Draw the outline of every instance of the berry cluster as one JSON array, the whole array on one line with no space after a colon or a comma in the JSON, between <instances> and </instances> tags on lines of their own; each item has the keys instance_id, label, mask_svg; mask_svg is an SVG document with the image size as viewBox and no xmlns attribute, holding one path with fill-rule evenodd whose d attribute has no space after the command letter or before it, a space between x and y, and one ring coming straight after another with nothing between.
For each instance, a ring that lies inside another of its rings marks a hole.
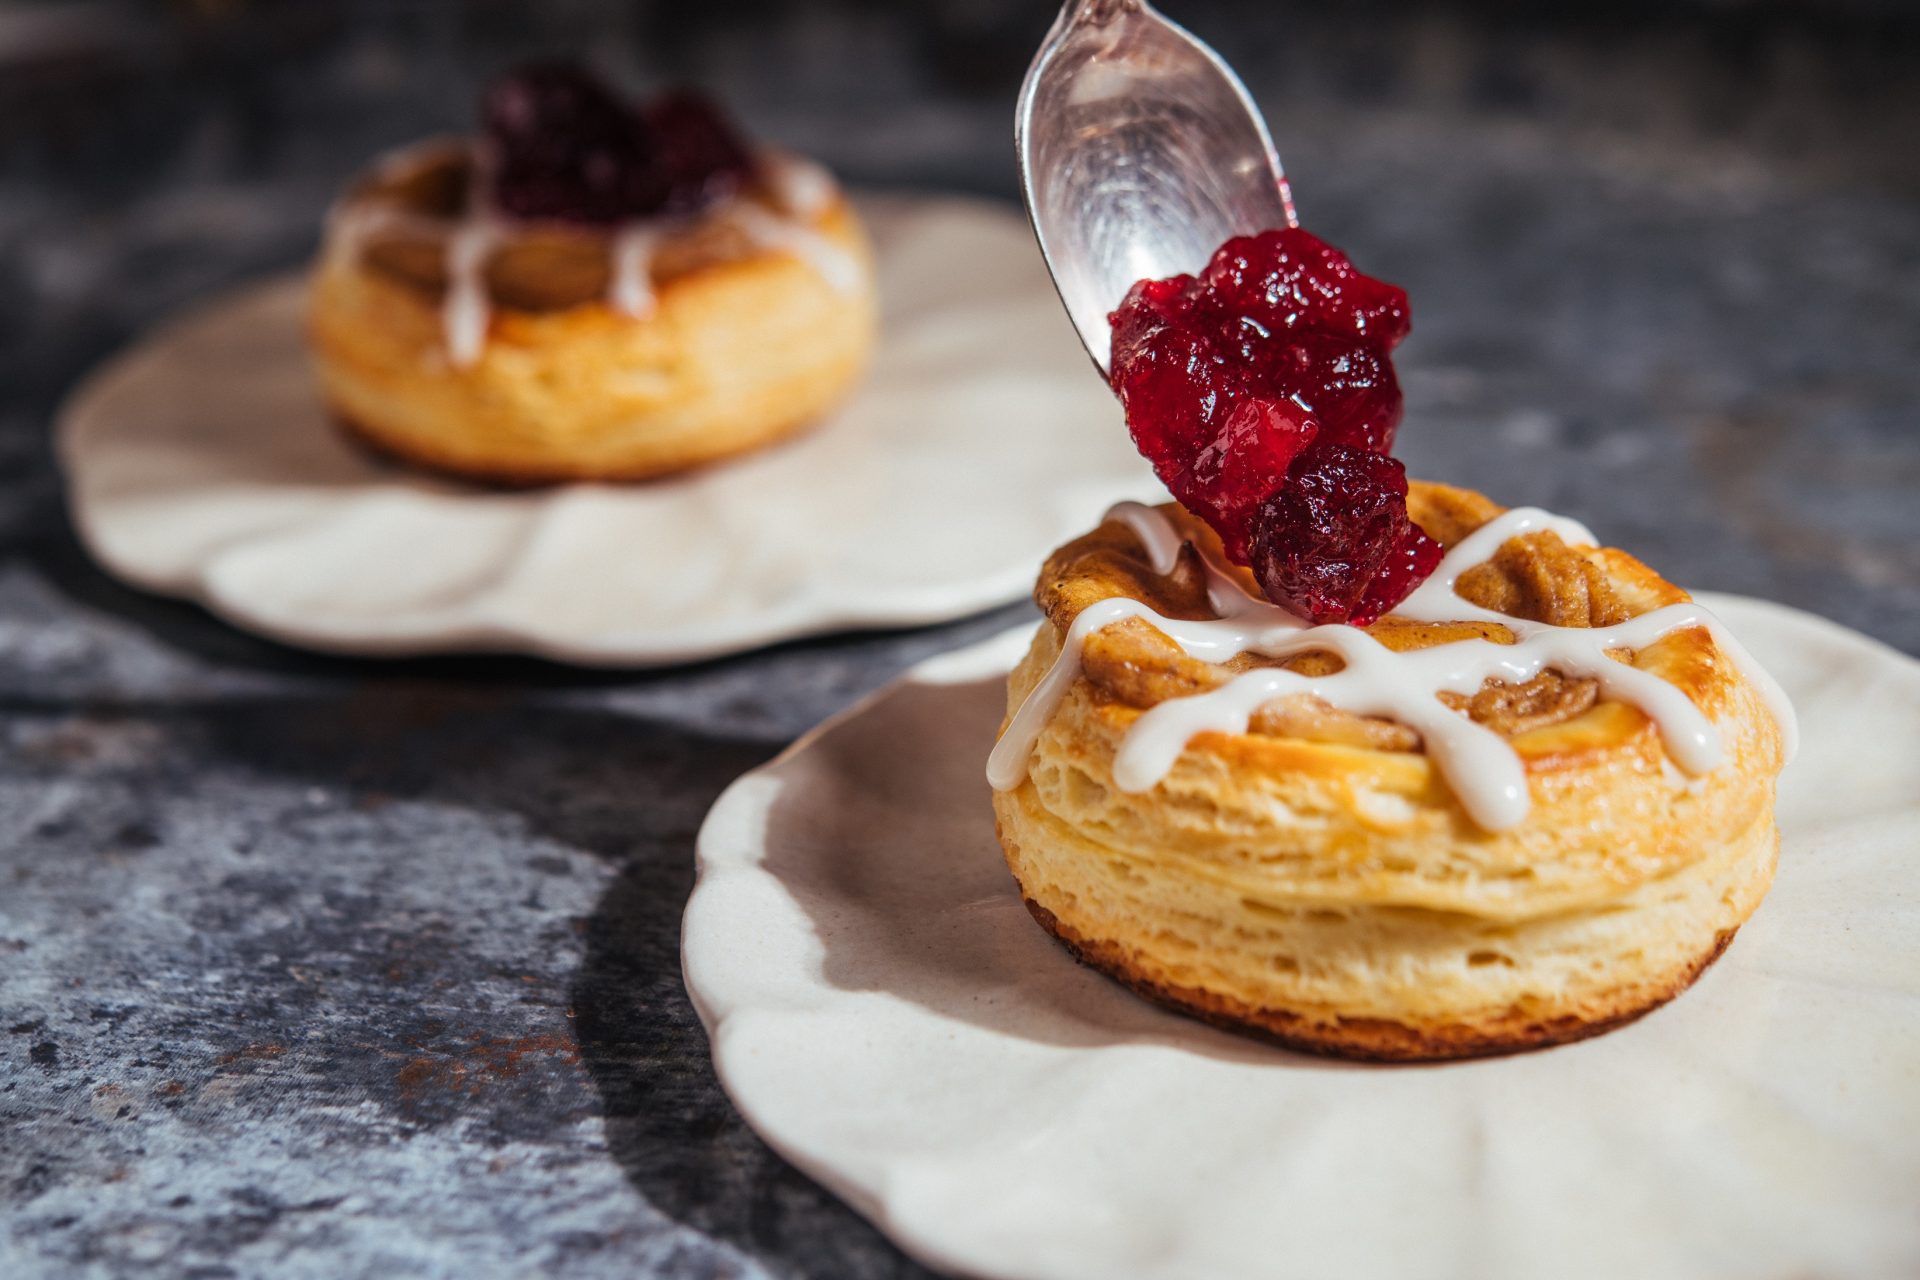
<instances>
[{"instance_id":1,"label":"berry cluster","mask_svg":"<svg viewBox=\"0 0 1920 1280\"><path fill-rule=\"evenodd\" d=\"M483 99L483 120L493 159L492 198L497 207L512 217L602 225L655 216L691 213L731 196L752 178L752 155L717 107L702 95L684 90L662 95L636 107L624 101L590 73L573 63L557 62L524 66L490 85Z\"/></svg>"},{"instance_id":2,"label":"berry cluster","mask_svg":"<svg viewBox=\"0 0 1920 1280\"><path fill-rule=\"evenodd\" d=\"M1135 442L1176 498L1216 529L1230 558L1251 567L1269 599L1316 622L1370 623L1399 603L1438 563L1442 549L1407 517L1405 468L1389 455L1403 402L1388 353L1409 331L1405 291L1357 272L1343 252L1293 227L1231 240L1218 250L1200 275L1137 282L1113 316L1111 379Z\"/></svg>"}]
</instances>

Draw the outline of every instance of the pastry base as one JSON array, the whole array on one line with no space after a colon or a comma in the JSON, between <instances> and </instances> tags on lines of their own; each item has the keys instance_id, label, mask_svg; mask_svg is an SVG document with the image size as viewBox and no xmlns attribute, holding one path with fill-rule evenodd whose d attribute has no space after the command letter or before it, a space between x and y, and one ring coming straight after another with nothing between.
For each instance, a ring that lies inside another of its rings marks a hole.
<instances>
[{"instance_id":1,"label":"pastry base","mask_svg":"<svg viewBox=\"0 0 1920 1280\"><path fill-rule=\"evenodd\" d=\"M1135 966L1133 955L1115 943L1082 938L1038 902L1022 897L1031 916L1079 962L1108 976L1142 997L1225 1030L1256 1036L1292 1050L1354 1060L1387 1063L1433 1062L1498 1056L1558 1045L1597 1036L1638 1019L1681 994L1722 955L1738 931L1738 926L1720 931L1707 951L1665 981L1639 984L1621 992L1616 1010L1603 1015L1586 1017L1570 1015L1541 1019L1514 1012L1473 1023L1415 1025L1383 1018L1340 1018L1326 1024L1283 1009L1255 1008L1221 994L1155 979Z\"/></svg>"},{"instance_id":2,"label":"pastry base","mask_svg":"<svg viewBox=\"0 0 1920 1280\"><path fill-rule=\"evenodd\" d=\"M1498 919L1353 899L1304 901L1195 873L1179 855L1154 856L1096 845L1047 816L1030 784L996 798L996 834L1031 915L1079 960L1148 998L1227 1029L1249 1032L1298 1050L1372 1061L1433 1061L1504 1054L1583 1039L1633 1020L1682 993L1722 952L1771 885L1778 845L1770 813L1697 863L1576 909Z\"/></svg>"},{"instance_id":3,"label":"pastry base","mask_svg":"<svg viewBox=\"0 0 1920 1280\"><path fill-rule=\"evenodd\" d=\"M555 459L536 465L518 465L508 462L475 462L462 451L435 448L432 440L391 436L332 405L327 416L341 436L381 461L505 490L526 490L576 482L642 483L695 472L753 452L805 437L825 420L825 413L789 422L769 422L761 431L736 433L723 452L713 452L714 444L695 454L660 460L601 463Z\"/></svg>"}]
</instances>

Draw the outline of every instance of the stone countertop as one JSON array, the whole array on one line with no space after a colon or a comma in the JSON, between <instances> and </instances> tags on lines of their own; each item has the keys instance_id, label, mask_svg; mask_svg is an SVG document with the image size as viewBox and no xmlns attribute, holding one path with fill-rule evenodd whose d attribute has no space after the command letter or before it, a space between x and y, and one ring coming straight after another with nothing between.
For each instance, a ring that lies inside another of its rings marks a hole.
<instances>
[{"instance_id":1,"label":"stone countertop","mask_svg":"<svg viewBox=\"0 0 1920 1280\"><path fill-rule=\"evenodd\" d=\"M836 637L664 673L595 675L513 660L354 662L295 654L111 582L88 563L68 526L46 440L57 401L88 366L174 308L309 253L325 198L372 150L462 122L480 79L524 51L588 48L637 82L681 76L714 82L760 133L819 154L855 181L1011 195L1011 94L1050 6L993 0L907 16L898 5L745 3L710 21L674 7L446 3L405 6L38 6L59 53L0 75L0 939L0 1272L7 1275L904 1276L922 1271L752 1136L720 1092L678 974L677 939L698 822L725 783L913 661L1029 618L1025 604L922 632ZM1401 451L1414 471L1574 514L1689 585L1779 598L1920 653L1920 158L1917 24L1892 6L1666 5L1571 22L1471 5L1381 4L1348 15L1168 2L1246 71L1279 136L1309 224L1412 293L1416 328L1399 361L1409 398Z\"/></svg>"}]
</instances>

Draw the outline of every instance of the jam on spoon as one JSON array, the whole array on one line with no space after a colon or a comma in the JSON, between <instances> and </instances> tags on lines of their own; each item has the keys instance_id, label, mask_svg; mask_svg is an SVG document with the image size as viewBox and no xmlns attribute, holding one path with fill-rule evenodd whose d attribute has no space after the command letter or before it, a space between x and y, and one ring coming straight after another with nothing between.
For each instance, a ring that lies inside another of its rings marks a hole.
<instances>
[{"instance_id":1,"label":"jam on spoon","mask_svg":"<svg viewBox=\"0 0 1920 1280\"><path fill-rule=\"evenodd\" d=\"M1216 530L1230 559L1250 567L1270 600L1315 622L1371 623L1405 598L1437 566L1443 550L1407 516L1405 468L1388 454L1401 417L1402 397L1388 354L1410 328L1405 291L1360 273L1340 250L1296 227L1228 240L1200 274L1137 282L1112 316L1111 384L1122 402L1134 441L1176 498Z\"/></svg>"}]
</instances>

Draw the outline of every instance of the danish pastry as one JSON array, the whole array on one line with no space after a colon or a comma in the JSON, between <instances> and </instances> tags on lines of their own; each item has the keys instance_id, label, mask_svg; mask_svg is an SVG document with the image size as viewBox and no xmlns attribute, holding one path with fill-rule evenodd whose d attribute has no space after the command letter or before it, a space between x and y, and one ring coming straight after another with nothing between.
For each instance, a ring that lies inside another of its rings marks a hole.
<instances>
[{"instance_id":1,"label":"danish pastry","mask_svg":"<svg viewBox=\"0 0 1920 1280\"><path fill-rule=\"evenodd\" d=\"M1379 1060L1444 1059L1529 1048L1592 1035L1672 999L1719 954L1766 893L1775 865L1774 780L1792 747L1793 717L1784 695L1710 613L1626 552L1602 548L1581 525L1532 508L1507 511L1469 491L1409 481L1389 451L1402 407L1388 353L1409 328L1405 293L1359 273L1341 252L1295 227L1228 242L1199 275L1138 283L1115 313L1112 378L1134 437L1180 504L1121 507L1046 562L1034 595L1046 617L1010 682L1009 716L988 766L1001 847L1034 917L1081 959L1141 992L1198 1016L1308 1050Z\"/></svg>"},{"instance_id":2,"label":"danish pastry","mask_svg":"<svg viewBox=\"0 0 1920 1280\"><path fill-rule=\"evenodd\" d=\"M1035 594L1047 617L1010 682L1010 721L994 757L996 829L1032 914L1081 959L1145 994L1205 1018L1315 1051L1392 1061L1499 1053L1593 1035L1670 1000L1720 953L1769 887L1778 843L1772 796L1791 721L1775 688L1707 612L1623 551L1597 548L1579 528L1532 511L1506 512L1468 491L1414 483L1408 508L1449 554L1423 592L1371 628L1311 627L1259 598L1251 573L1225 562L1217 536L1179 508L1126 508L1048 560Z\"/></svg>"},{"instance_id":3,"label":"danish pastry","mask_svg":"<svg viewBox=\"0 0 1920 1280\"><path fill-rule=\"evenodd\" d=\"M416 464L480 479L514 483L651 477L725 458L791 434L822 417L856 382L872 349L876 305L870 250L857 216L822 169L796 157L746 148L710 104L688 93L668 95L635 112L576 68L543 67L524 70L488 93L485 137L420 145L379 161L336 207L312 282L311 335L323 391L337 419L361 440Z\"/></svg>"}]
</instances>

